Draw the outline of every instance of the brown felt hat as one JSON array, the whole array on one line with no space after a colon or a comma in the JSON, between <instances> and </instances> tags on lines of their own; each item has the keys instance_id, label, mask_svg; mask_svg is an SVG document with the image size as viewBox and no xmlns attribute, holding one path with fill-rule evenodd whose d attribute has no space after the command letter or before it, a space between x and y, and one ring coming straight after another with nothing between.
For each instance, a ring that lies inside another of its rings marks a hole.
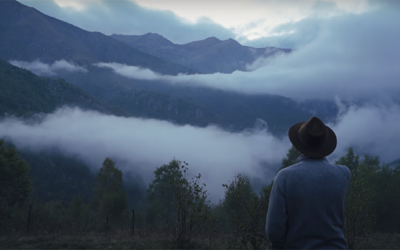
<instances>
[{"instance_id":1,"label":"brown felt hat","mask_svg":"<svg viewBox=\"0 0 400 250\"><path fill-rule=\"evenodd\" d=\"M337 144L337 139L335 134L332 129L325 125L320 119L316 117L312 117L306 122L301 122L293 125L289 130L288 134L289 138L293 145L298 151L306 156L314 158L322 158L326 156L331 154L335 149Z\"/></svg>"}]
</instances>

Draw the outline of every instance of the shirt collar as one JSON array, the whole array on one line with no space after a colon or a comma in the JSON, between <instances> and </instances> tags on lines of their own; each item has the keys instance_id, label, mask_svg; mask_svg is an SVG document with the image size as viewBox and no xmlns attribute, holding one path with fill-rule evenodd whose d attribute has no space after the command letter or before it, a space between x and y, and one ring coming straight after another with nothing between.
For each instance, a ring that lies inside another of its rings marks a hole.
<instances>
[{"instance_id":1,"label":"shirt collar","mask_svg":"<svg viewBox=\"0 0 400 250\"><path fill-rule=\"evenodd\" d=\"M301 155L296 159L296 163L299 163L301 161L327 161L326 157L322 158L314 158L308 157L302 154L303 155Z\"/></svg>"}]
</instances>

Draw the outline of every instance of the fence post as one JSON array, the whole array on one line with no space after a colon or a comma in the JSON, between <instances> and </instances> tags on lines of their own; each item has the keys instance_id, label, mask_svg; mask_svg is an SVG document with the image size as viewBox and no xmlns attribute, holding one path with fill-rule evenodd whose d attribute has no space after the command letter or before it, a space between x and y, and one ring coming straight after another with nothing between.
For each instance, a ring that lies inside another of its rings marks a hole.
<instances>
[{"instance_id":1,"label":"fence post","mask_svg":"<svg viewBox=\"0 0 400 250\"><path fill-rule=\"evenodd\" d=\"M132 230L132 236L135 232L135 209L132 209L132 226L131 224Z\"/></svg>"},{"instance_id":2,"label":"fence post","mask_svg":"<svg viewBox=\"0 0 400 250\"><path fill-rule=\"evenodd\" d=\"M106 223L105 232L108 233L108 228L109 218L109 214L107 211Z\"/></svg>"},{"instance_id":3,"label":"fence post","mask_svg":"<svg viewBox=\"0 0 400 250\"><path fill-rule=\"evenodd\" d=\"M27 233L29 233L30 229L31 214L32 207L33 203L30 203L28 212L27 227Z\"/></svg>"}]
</instances>

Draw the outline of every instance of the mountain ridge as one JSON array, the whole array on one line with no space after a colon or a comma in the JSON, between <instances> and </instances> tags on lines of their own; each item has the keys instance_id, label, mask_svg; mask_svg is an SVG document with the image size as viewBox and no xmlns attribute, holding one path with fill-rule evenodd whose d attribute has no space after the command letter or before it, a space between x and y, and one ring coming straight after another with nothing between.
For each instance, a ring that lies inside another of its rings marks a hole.
<instances>
[{"instance_id":1,"label":"mountain ridge","mask_svg":"<svg viewBox=\"0 0 400 250\"><path fill-rule=\"evenodd\" d=\"M231 38L225 40L221 40L215 37L209 37L205 39L184 44L175 44L157 33L147 33L143 35L126 35L112 34L111 37L139 50L153 55L165 60L173 62L206 74L218 73L231 73L237 70L244 71L249 71L248 66L252 64L259 58L272 56L278 53L290 53L292 49L283 49L274 47L256 48L241 45L239 42Z\"/></svg>"},{"instance_id":2,"label":"mountain ridge","mask_svg":"<svg viewBox=\"0 0 400 250\"><path fill-rule=\"evenodd\" d=\"M63 21L44 14L31 7L22 4L14 0L1 0L0 5L0 57L4 60L20 60L31 61L38 60L48 63L64 59L81 65L85 65L100 62L114 62L148 68L158 73L170 75L176 75L180 73L189 74L197 73L196 71L180 65L166 61L133 48L121 42L111 38L99 32L89 32Z\"/></svg>"},{"instance_id":3,"label":"mountain ridge","mask_svg":"<svg viewBox=\"0 0 400 250\"><path fill-rule=\"evenodd\" d=\"M272 133L285 133L289 125L299 120L305 120L311 116L309 112L301 110L293 100L280 96L264 94L260 95L248 95L187 84L179 85L174 85L162 80L152 80L129 79L116 73L110 69L97 67L91 64L84 67L86 72L79 71L71 72L58 70L56 75L81 88L90 95L108 106L120 109L125 115L146 118L151 118L170 121L179 124L189 124L195 126L206 126L211 123L231 131L241 131L253 127L256 120L261 119L267 122ZM87 50L97 54L98 50L92 48L96 43L87 42L87 40L107 40L108 51L101 51L104 55L95 55L94 59L104 56L114 50L121 51L128 50L135 54L145 55L144 53L110 37L97 32L88 32L61 21L55 23L69 27L63 30L53 23L42 19L45 17L51 20L56 20L20 4L15 4L15 10L7 12L7 8L0 8L0 57L9 58L16 60L29 61L36 55L43 55L40 59L47 58L48 63L58 59L80 58L88 55L80 52ZM149 66L145 62L132 58L139 67L148 68L154 71L163 72L172 75L180 72L184 74L196 71L177 65L146 54L148 60L156 58L155 63ZM216 45L210 47L208 52L218 51L224 60L237 62L232 57L232 49L238 46L253 54L254 50L239 44L232 39L223 41L211 36L207 41ZM33 56L22 51L19 58L11 58L9 49L1 46L5 44L15 45L14 50L25 47L16 43L20 40L30 45ZM49 40L54 32L47 33L48 30L57 30L56 35L67 41L61 40L59 44L62 48L52 47L54 54L38 52L38 47L48 49L57 39ZM203 53L201 48L206 47L202 41L189 43L189 48L195 49L193 53L206 61L208 53ZM160 39L165 46L172 45L159 35L152 33L147 37L153 37L156 45ZM28 25L25 12L33 12ZM130 64L123 59L129 55L123 54L123 58L116 62ZM73 46L69 44L68 37L73 37ZM37 26L42 21L50 27ZM0 2L0 7L7 7L4 2ZM11 21L7 20L7 15L12 15ZM16 22L21 18L23 25ZM224 63L220 63L220 67L224 67ZM18 3L8 1L5 3Z\"/></svg>"}]
</instances>

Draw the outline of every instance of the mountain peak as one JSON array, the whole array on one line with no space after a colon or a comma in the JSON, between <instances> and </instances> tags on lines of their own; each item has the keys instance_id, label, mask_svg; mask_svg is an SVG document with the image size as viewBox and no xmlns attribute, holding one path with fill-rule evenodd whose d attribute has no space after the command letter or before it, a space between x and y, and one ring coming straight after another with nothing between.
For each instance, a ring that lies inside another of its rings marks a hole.
<instances>
[{"instance_id":1,"label":"mountain peak","mask_svg":"<svg viewBox=\"0 0 400 250\"><path fill-rule=\"evenodd\" d=\"M209 37L204 40L207 41L211 41L220 42L222 41L217 38L213 36L211 37Z\"/></svg>"},{"instance_id":2,"label":"mountain peak","mask_svg":"<svg viewBox=\"0 0 400 250\"><path fill-rule=\"evenodd\" d=\"M166 46L170 46L174 45L173 43L161 35L157 33L152 33L150 32L143 35L128 35L112 34L111 37L117 40L121 41L130 45L131 44L140 44L144 46L144 47L149 46L151 47L155 44ZM138 48L141 49L145 49L143 48Z\"/></svg>"},{"instance_id":3,"label":"mountain peak","mask_svg":"<svg viewBox=\"0 0 400 250\"><path fill-rule=\"evenodd\" d=\"M257 58L262 57L270 56L277 52L281 51L287 53L291 51L276 48L269 50L266 55L266 48L254 48L246 46L242 46L239 42L231 38L224 40L220 40L214 36L184 44L174 44L157 33L148 33L140 36L123 36L119 37L113 36L115 38L145 52L156 56L162 59L176 63L196 70L203 73L214 73L218 72L225 73L231 73L238 70L244 71L248 71L247 65L252 65Z\"/></svg>"},{"instance_id":4,"label":"mountain peak","mask_svg":"<svg viewBox=\"0 0 400 250\"><path fill-rule=\"evenodd\" d=\"M188 43L183 45L184 46L194 47L198 48L202 48L217 44L223 42L217 38L213 36L211 37L209 37L203 40L200 40Z\"/></svg>"},{"instance_id":5,"label":"mountain peak","mask_svg":"<svg viewBox=\"0 0 400 250\"><path fill-rule=\"evenodd\" d=\"M223 41L225 43L230 44L234 44L242 46L241 45L241 44L235 40L231 38L228 39Z\"/></svg>"},{"instance_id":6,"label":"mountain peak","mask_svg":"<svg viewBox=\"0 0 400 250\"><path fill-rule=\"evenodd\" d=\"M165 38L163 36L157 33L156 33L149 32L143 35L144 36L149 36L156 37L160 37Z\"/></svg>"}]
</instances>

